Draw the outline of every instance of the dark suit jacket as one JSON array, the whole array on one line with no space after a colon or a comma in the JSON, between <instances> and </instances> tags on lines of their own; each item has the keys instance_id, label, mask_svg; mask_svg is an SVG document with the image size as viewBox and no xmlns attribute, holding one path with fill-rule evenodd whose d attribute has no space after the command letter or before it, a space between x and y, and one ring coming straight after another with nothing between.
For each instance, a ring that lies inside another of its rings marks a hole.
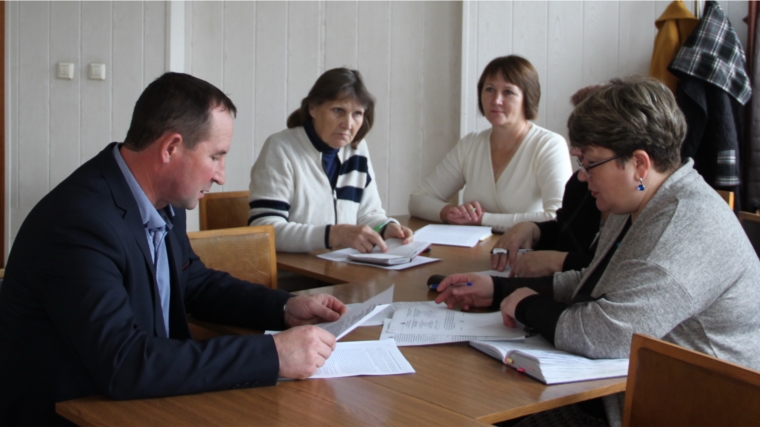
<instances>
[{"instance_id":1,"label":"dark suit jacket","mask_svg":"<svg viewBox=\"0 0 760 427\"><path fill-rule=\"evenodd\" d=\"M225 273L207 269L191 249L186 235L185 210L176 208L172 229L166 237L171 274L170 337L166 338L146 235L137 204L114 158L112 144L76 171L36 205L21 226L11 251L0 296L0 424L54 424L66 421L54 414L54 402L100 393L114 399L145 398L275 384L280 365L272 336L221 337L202 342L193 341L185 318L188 312L201 319L264 329L284 329L283 306L291 295L235 279Z\"/></svg>"}]
</instances>

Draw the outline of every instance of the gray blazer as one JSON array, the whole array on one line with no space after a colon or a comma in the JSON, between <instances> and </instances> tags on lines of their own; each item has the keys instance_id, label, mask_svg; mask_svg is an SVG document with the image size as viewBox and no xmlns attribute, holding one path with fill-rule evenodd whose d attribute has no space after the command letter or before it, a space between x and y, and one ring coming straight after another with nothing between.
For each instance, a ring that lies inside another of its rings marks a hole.
<instances>
[{"instance_id":1,"label":"gray blazer","mask_svg":"<svg viewBox=\"0 0 760 427\"><path fill-rule=\"evenodd\" d=\"M556 327L555 342L557 348L594 358L613 358L628 357L632 333L642 333L760 371L760 262L737 219L725 202L692 167L693 163L690 159L666 180L631 227L600 279L592 294L596 301L571 305L561 316ZM597 252L590 266L582 272L574 271L556 274L554 280L554 294L557 301L569 302L611 247L626 222L628 215L611 215L601 234Z\"/></svg>"}]
</instances>

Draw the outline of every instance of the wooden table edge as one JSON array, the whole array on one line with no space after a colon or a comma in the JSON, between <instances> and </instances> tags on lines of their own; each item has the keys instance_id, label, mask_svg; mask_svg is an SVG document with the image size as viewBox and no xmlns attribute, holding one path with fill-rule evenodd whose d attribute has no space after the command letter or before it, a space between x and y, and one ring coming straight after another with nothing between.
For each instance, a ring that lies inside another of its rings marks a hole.
<instances>
[{"instance_id":1,"label":"wooden table edge","mask_svg":"<svg viewBox=\"0 0 760 427\"><path fill-rule=\"evenodd\" d=\"M556 408L614 394L620 392L625 392L626 386L626 377L620 377L621 382L603 387L598 388L569 396L564 396L533 404L528 406L524 406L511 410L499 412L478 417L476 417L477 420L492 424L534 414Z\"/></svg>"}]
</instances>

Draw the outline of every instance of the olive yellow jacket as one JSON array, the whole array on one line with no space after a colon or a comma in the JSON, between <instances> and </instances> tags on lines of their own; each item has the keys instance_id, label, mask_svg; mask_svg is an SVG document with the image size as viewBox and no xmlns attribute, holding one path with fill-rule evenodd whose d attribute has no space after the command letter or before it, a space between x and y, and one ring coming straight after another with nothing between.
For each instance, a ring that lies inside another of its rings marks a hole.
<instances>
[{"instance_id":1,"label":"olive yellow jacket","mask_svg":"<svg viewBox=\"0 0 760 427\"><path fill-rule=\"evenodd\" d=\"M659 31L655 39L652 59L650 67L650 75L660 80L675 94L678 84L678 79L669 72L667 68L682 46L694 29L699 21L688 9L681 0L672 2L655 22L655 24Z\"/></svg>"}]
</instances>

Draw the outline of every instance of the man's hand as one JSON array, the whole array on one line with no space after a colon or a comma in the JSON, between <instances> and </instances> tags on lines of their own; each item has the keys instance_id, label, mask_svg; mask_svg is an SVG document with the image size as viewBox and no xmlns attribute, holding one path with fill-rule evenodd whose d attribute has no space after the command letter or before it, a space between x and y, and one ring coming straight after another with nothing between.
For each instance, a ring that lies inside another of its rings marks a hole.
<instances>
[{"instance_id":1,"label":"man's hand","mask_svg":"<svg viewBox=\"0 0 760 427\"><path fill-rule=\"evenodd\" d=\"M481 225L483 215L484 211L479 202L473 201L460 206L446 205L441 211L440 215L443 222L451 224L464 225Z\"/></svg>"},{"instance_id":2,"label":"man's hand","mask_svg":"<svg viewBox=\"0 0 760 427\"><path fill-rule=\"evenodd\" d=\"M532 251L520 255L511 270L510 277L539 277L550 276L557 272L561 272L563 267L564 262L568 252L550 251Z\"/></svg>"},{"instance_id":3,"label":"man's hand","mask_svg":"<svg viewBox=\"0 0 760 427\"><path fill-rule=\"evenodd\" d=\"M446 302L448 308L451 309L458 303L464 312L474 307L487 307L492 303L494 290L493 279L489 276L474 273L452 274L439 283L437 290L440 294L435 299L436 303ZM473 284L469 287L467 283Z\"/></svg>"},{"instance_id":4,"label":"man's hand","mask_svg":"<svg viewBox=\"0 0 760 427\"><path fill-rule=\"evenodd\" d=\"M502 235L494 246L494 248L500 248L508 250L508 254L495 254L491 255L491 262L493 270L504 271L507 265L514 266L517 259L518 249L531 249L538 241L540 237L540 230L536 224L532 222L523 222L515 225Z\"/></svg>"},{"instance_id":5,"label":"man's hand","mask_svg":"<svg viewBox=\"0 0 760 427\"><path fill-rule=\"evenodd\" d=\"M318 294L316 295L308 295L298 296L288 299L285 308L284 318L287 325L291 327L303 325L313 324L325 321L329 322L338 320L344 314L349 310L343 303L333 296L325 294Z\"/></svg>"},{"instance_id":6,"label":"man's hand","mask_svg":"<svg viewBox=\"0 0 760 427\"><path fill-rule=\"evenodd\" d=\"M515 318L515 311L518 304L526 297L537 294L538 293L529 288L518 288L502 301L500 307L504 325L514 328L517 324Z\"/></svg>"},{"instance_id":7,"label":"man's hand","mask_svg":"<svg viewBox=\"0 0 760 427\"><path fill-rule=\"evenodd\" d=\"M387 252L387 246L382 237L370 227L366 225L335 224L330 227L329 243L330 247L340 246L355 249L362 253L367 253L372 251L374 246L378 246L383 252Z\"/></svg>"},{"instance_id":8,"label":"man's hand","mask_svg":"<svg viewBox=\"0 0 760 427\"><path fill-rule=\"evenodd\" d=\"M279 359L279 377L302 379L307 378L314 374L318 368L323 366L336 346L336 339L332 334L325 330L315 326L301 326L278 333L273 336Z\"/></svg>"},{"instance_id":9,"label":"man's hand","mask_svg":"<svg viewBox=\"0 0 760 427\"><path fill-rule=\"evenodd\" d=\"M396 238L403 239L403 244L409 243L413 241L414 232L410 228L391 222L386 225L384 232L384 239L392 238Z\"/></svg>"}]
</instances>

